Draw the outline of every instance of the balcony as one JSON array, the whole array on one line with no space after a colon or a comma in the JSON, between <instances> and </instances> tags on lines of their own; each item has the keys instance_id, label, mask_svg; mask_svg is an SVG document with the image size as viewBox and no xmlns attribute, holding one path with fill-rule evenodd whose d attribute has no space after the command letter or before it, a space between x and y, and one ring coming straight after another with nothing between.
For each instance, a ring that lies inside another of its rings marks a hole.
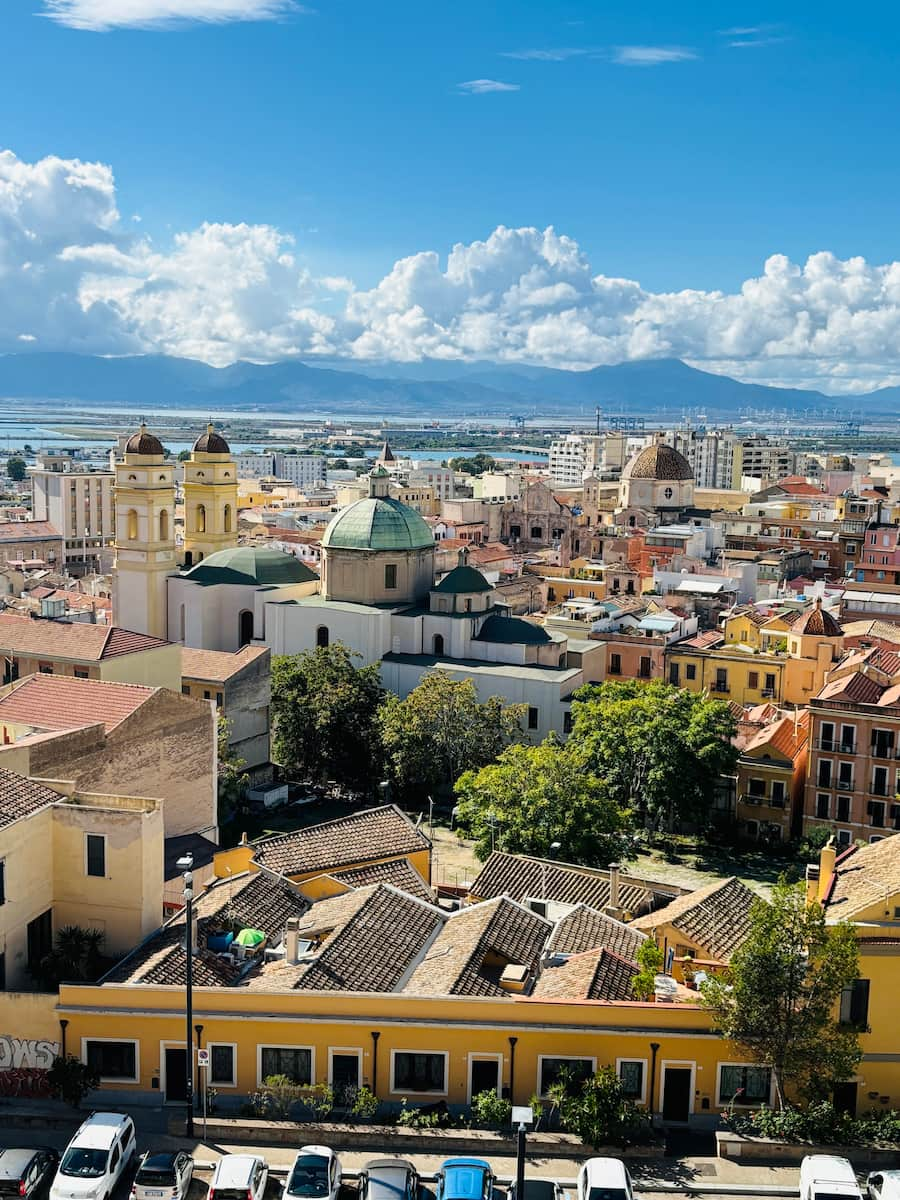
<instances>
[{"instance_id":1,"label":"balcony","mask_svg":"<svg viewBox=\"0 0 900 1200\"><path fill-rule=\"evenodd\" d=\"M836 783L837 789L841 791L854 791L854 784L852 779L839 779Z\"/></svg>"},{"instance_id":2,"label":"balcony","mask_svg":"<svg viewBox=\"0 0 900 1200\"><path fill-rule=\"evenodd\" d=\"M730 694L730 686L726 683L713 682L710 690L718 694Z\"/></svg>"},{"instance_id":3,"label":"balcony","mask_svg":"<svg viewBox=\"0 0 900 1200\"><path fill-rule=\"evenodd\" d=\"M870 754L871 758L890 760L900 757L893 743L879 742L874 742L870 744Z\"/></svg>"},{"instance_id":4,"label":"balcony","mask_svg":"<svg viewBox=\"0 0 900 1200\"><path fill-rule=\"evenodd\" d=\"M854 755L858 752L856 743L846 743L833 739L820 738L815 741L814 746L818 750L835 753L843 755Z\"/></svg>"},{"instance_id":5,"label":"balcony","mask_svg":"<svg viewBox=\"0 0 900 1200\"><path fill-rule=\"evenodd\" d=\"M868 790L870 795L881 797L887 797L893 795L888 786L886 781L877 781L873 780Z\"/></svg>"}]
</instances>

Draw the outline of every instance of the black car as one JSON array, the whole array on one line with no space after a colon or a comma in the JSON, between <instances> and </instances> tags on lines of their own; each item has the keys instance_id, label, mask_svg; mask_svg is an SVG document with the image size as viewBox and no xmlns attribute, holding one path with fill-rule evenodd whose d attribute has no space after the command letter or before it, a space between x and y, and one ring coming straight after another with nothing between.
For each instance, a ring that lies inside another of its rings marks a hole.
<instances>
[{"instance_id":1,"label":"black car","mask_svg":"<svg viewBox=\"0 0 900 1200\"><path fill-rule=\"evenodd\" d=\"M523 1195L525 1200L559 1200L562 1194L559 1185L551 1179L531 1177L525 1179ZM518 1200L516 1182L514 1181L508 1190L508 1200Z\"/></svg>"},{"instance_id":2,"label":"black car","mask_svg":"<svg viewBox=\"0 0 900 1200\"><path fill-rule=\"evenodd\" d=\"M419 1178L413 1166L409 1161L399 1158L369 1160L359 1177L359 1200L418 1200L419 1188Z\"/></svg>"},{"instance_id":3,"label":"black car","mask_svg":"<svg viewBox=\"0 0 900 1200\"><path fill-rule=\"evenodd\" d=\"M0 1149L0 1198L38 1196L53 1180L59 1161L59 1155L55 1150L48 1148L13 1149Z\"/></svg>"}]
</instances>

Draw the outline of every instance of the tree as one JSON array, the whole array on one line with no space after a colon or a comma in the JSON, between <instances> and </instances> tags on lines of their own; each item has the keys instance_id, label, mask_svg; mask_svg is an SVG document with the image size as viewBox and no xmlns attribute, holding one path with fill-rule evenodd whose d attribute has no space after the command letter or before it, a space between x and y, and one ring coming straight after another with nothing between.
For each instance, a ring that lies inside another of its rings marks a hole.
<instances>
[{"instance_id":1,"label":"tree","mask_svg":"<svg viewBox=\"0 0 900 1200\"><path fill-rule=\"evenodd\" d=\"M738 755L731 742L736 727L733 716L725 703L657 681L646 683L624 681L585 686L575 693L572 741L584 745L592 770L604 780L612 800L620 808L637 811L649 830L672 830L678 821L708 816L719 776L733 769Z\"/></svg>"},{"instance_id":2,"label":"tree","mask_svg":"<svg viewBox=\"0 0 900 1200\"><path fill-rule=\"evenodd\" d=\"M274 758L289 772L301 778L320 781L331 779L358 789L367 789L379 773L380 759L377 711L384 697L378 664L357 668L353 662L354 655L340 642L295 655L275 657L272 666L272 714L274 730Z\"/></svg>"},{"instance_id":3,"label":"tree","mask_svg":"<svg viewBox=\"0 0 900 1200\"><path fill-rule=\"evenodd\" d=\"M183 449L178 453L177 457L177 461L182 462L187 461L191 456L191 450Z\"/></svg>"},{"instance_id":4,"label":"tree","mask_svg":"<svg viewBox=\"0 0 900 1200\"><path fill-rule=\"evenodd\" d=\"M592 771L581 747L561 744L553 734L538 746L515 744L503 751L496 762L477 770L466 771L457 782L459 828L476 839L476 854L484 860L497 841L506 851L547 856L550 846L557 841L562 859L594 865L606 865L621 855L624 849L623 835L628 817L612 800L602 779Z\"/></svg>"},{"instance_id":5,"label":"tree","mask_svg":"<svg viewBox=\"0 0 900 1200\"><path fill-rule=\"evenodd\" d=\"M497 465L496 460L490 455L482 452L470 457L458 456L449 459L449 467L455 471L471 475L479 475L484 472L493 471Z\"/></svg>"},{"instance_id":6,"label":"tree","mask_svg":"<svg viewBox=\"0 0 900 1200\"><path fill-rule=\"evenodd\" d=\"M78 1108L83 1099L100 1085L100 1076L96 1070L73 1055L55 1057L47 1075L47 1081L52 1095L56 1098L64 1100L74 1108Z\"/></svg>"},{"instance_id":7,"label":"tree","mask_svg":"<svg viewBox=\"0 0 900 1200\"><path fill-rule=\"evenodd\" d=\"M404 802L421 802L428 796L449 796L455 782L465 767L478 768L493 761L510 743L523 736L522 725L526 709L524 705L505 705L502 697L492 697L481 703L471 679L457 680L443 670L427 672L404 700L389 695L379 714L379 726L387 775Z\"/></svg>"},{"instance_id":8,"label":"tree","mask_svg":"<svg viewBox=\"0 0 900 1200\"><path fill-rule=\"evenodd\" d=\"M246 761L237 754L229 743L231 723L221 712L217 720L218 771L217 788L217 816L219 825L224 826L232 819L239 806L249 782L249 776L243 771Z\"/></svg>"},{"instance_id":9,"label":"tree","mask_svg":"<svg viewBox=\"0 0 900 1200\"><path fill-rule=\"evenodd\" d=\"M563 1128L578 1135L586 1144L596 1149L604 1145L626 1146L647 1137L651 1129L649 1118L632 1100L625 1096L622 1080L612 1066L602 1066L595 1075L579 1081L568 1075L562 1077L563 1086L558 1097L560 1118Z\"/></svg>"},{"instance_id":10,"label":"tree","mask_svg":"<svg viewBox=\"0 0 900 1200\"><path fill-rule=\"evenodd\" d=\"M641 970L632 980L632 991L635 999L646 1001L654 997L656 976L663 970L663 952L652 937L648 937L639 947L636 954L636 961Z\"/></svg>"},{"instance_id":11,"label":"tree","mask_svg":"<svg viewBox=\"0 0 900 1200\"><path fill-rule=\"evenodd\" d=\"M7 460L6 469L6 473L9 478L15 482L22 482L26 477L26 462L21 456L12 456Z\"/></svg>"},{"instance_id":12,"label":"tree","mask_svg":"<svg viewBox=\"0 0 900 1200\"><path fill-rule=\"evenodd\" d=\"M82 982L94 982L102 975L107 967L107 961L103 955L104 933L96 928L87 929L74 925L66 925L57 930L54 947L37 965L32 972L41 985L53 991L63 981Z\"/></svg>"},{"instance_id":13,"label":"tree","mask_svg":"<svg viewBox=\"0 0 900 1200\"><path fill-rule=\"evenodd\" d=\"M840 1022L837 1006L844 988L850 988L859 975L859 952L854 930L848 922L826 926L824 910L818 903L807 904L804 883L789 885L782 880L774 889L771 904L759 898L752 907L749 936L733 955L728 971L701 984L702 1003L713 1014L718 1030L760 1065L771 1068L779 1108L783 1107L788 1089L806 1098L820 1098L829 1092L833 1084L850 1078L861 1058L857 1028Z\"/></svg>"}]
</instances>

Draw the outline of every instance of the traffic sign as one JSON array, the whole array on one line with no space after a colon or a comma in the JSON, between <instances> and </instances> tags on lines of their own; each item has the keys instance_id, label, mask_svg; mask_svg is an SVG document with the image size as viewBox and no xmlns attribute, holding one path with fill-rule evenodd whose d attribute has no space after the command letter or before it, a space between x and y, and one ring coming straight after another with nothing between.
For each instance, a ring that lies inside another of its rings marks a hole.
<instances>
[{"instance_id":1,"label":"traffic sign","mask_svg":"<svg viewBox=\"0 0 900 1200\"><path fill-rule=\"evenodd\" d=\"M210 1064L210 1052L208 1048L197 1048L197 1066L200 1068L208 1068Z\"/></svg>"}]
</instances>

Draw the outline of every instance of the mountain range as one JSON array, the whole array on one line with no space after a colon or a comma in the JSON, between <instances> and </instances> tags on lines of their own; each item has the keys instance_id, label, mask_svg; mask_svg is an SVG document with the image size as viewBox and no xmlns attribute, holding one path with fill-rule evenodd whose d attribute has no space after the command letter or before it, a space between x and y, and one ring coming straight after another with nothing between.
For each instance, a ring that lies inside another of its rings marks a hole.
<instances>
[{"instance_id":1,"label":"mountain range","mask_svg":"<svg viewBox=\"0 0 900 1200\"><path fill-rule=\"evenodd\" d=\"M239 362L221 369L195 360L156 355L104 357L57 352L31 352L0 356L0 397L33 401L47 400L149 409L190 408L311 415L356 414L378 419L383 416L452 417L577 414L590 417L598 405L605 414L679 415L688 408L733 421L755 409L775 410L794 416L813 409L848 414L846 400L815 391L768 387L702 371L675 359L648 360L576 371L513 364L441 362L367 364L333 360L312 365L295 360L266 364ZM885 415L900 410L900 388L886 388L852 399L852 408Z\"/></svg>"}]
</instances>

